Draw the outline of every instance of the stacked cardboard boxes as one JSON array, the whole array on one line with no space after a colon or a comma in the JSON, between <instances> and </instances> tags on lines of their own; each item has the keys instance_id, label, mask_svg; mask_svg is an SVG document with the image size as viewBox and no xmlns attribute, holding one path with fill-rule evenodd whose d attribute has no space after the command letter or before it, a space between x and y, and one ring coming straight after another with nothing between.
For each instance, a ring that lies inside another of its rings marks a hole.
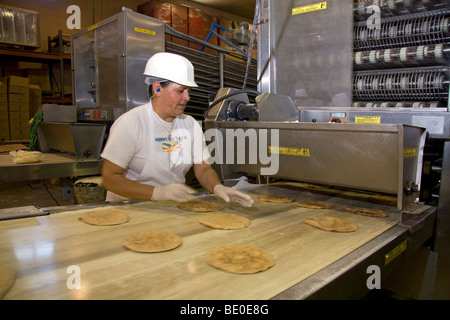
<instances>
[{"instance_id":1,"label":"stacked cardboard boxes","mask_svg":"<svg viewBox=\"0 0 450 320\"><path fill-rule=\"evenodd\" d=\"M7 97L7 83L5 78L0 78L0 141L8 141L10 140L9 119L8 104Z\"/></svg>"},{"instance_id":2,"label":"stacked cardboard boxes","mask_svg":"<svg viewBox=\"0 0 450 320\"><path fill-rule=\"evenodd\" d=\"M0 78L0 141L29 140L30 128L29 122L31 118L35 116L42 107L42 91L39 85L29 84L29 79L24 77L14 76L8 76L4 78Z\"/></svg>"},{"instance_id":3,"label":"stacked cardboard boxes","mask_svg":"<svg viewBox=\"0 0 450 320\"><path fill-rule=\"evenodd\" d=\"M39 85L31 84L30 83L29 90L30 99L29 106L29 111L30 111L29 115L29 119L33 118L40 110L42 107L42 90Z\"/></svg>"},{"instance_id":4,"label":"stacked cardboard boxes","mask_svg":"<svg viewBox=\"0 0 450 320\"><path fill-rule=\"evenodd\" d=\"M156 0L150 0L138 6L138 12L158 19L169 25L174 29L182 33L204 41L207 37L211 29L211 25L213 22L217 23L217 17L213 17L196 9L185 6L172 3L168 3ZM165 39L184 46L189 46L195 49L200 49L202 46L191 43L189 45L188 41L175 37L167 38L167 34ZM208 42L217 46L219 43L218 38L214 36ZM205 51L209 51L207 48Z\"/></svg>"},{"instance_id":5,"label":"stacked cardboard boxes","mask_svg":"<svg viewBox=\"0 0 450 320\"><path fill-rule=\"evenodd\" d=\"M10 140L25 140L29 139L29 129L30 111L29 106L30 98L29 79L24 77L12 76L7 76L8 90L8 107L10 134Z\"/></svg>"},{"instance_id":6,"label":"stacked cardboard boxes","mask_svg":"<svg viewBox=\"0 0 450 320\"><path fill-rule=\"evenodd\" d=\"M232 29L239 28L240 21L234 21L222 16L211 16L197 9L173 3L164 2L157 0L149 0L137 6L137 12L153 17L162 21L176 30L182 33L204 41L205 41L211 30L212 23L218 24L228 29ZM240 54L236 48L229 45L221 39L214 35L207 41L211 44L220 46L229 50ZM166 36L166 40L185 46L188 46L194 49L200 49L201 46L176 37ZM252 51L252 57L257 60L257 49L255 45ZM219 29L213 30L224 37L224 31ZM204 47L204 51L210 53L217 53L213 50ZM236 58L231 56L227 56L228 59L242 61L242 58ZM247 52L247 47L243 49ZM252 30L251 24L249 29Z\"/></svg>"}]
</instances>

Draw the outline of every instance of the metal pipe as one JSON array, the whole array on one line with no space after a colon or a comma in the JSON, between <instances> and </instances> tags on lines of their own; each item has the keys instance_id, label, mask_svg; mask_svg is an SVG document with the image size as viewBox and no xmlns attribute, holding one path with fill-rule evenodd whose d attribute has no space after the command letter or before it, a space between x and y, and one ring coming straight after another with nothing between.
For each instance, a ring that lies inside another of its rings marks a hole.
<instances>
[{"instance_id":1,"label":"metal pipe","mask_svg":"<svg viewBox=\"0 0 450 320\"><path fill-rule=\"evenodd\" d=\"M250 67L252 52L257 25L259 13L260 0L257 0L255 10L253 23L253 27L251 36L251 40L249 46L249 50L247 56L247 63L243 86L242 89L246 89L247 83L248 74Z\"/></svg>"}]
</instances>

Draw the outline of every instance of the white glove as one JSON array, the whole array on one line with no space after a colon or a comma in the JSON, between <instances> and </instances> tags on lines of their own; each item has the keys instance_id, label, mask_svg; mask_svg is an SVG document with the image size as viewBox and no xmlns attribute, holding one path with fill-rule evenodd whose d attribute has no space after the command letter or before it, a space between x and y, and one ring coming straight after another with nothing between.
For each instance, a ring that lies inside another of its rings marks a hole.
<instances>
[{"instance_id":1,"label":"white glove","mask_svg":"<svg viewBox=\"0 0 450 320\"><path fill-rule=\"evenodd\" d=\"M181 202L186 201L192 198L191 194L193 194L194 190L183 184L167 184L169 185L157 186L154 188L151 200L156 201L175 200L173 201Z\"/></svg>"},{"instance_id":2,"label":"white glove","mask_svg":"<svg viewBox=\"0 0 450 320\"><path fill-rule=\"evenodd\" d=\"M243 193L232 188L224 186L220 184L214 187L214 193L225 201L228 202L232 201L240 204L245 207L252 207L254 200L249 196Z\"/></svg>"}]
</instances>

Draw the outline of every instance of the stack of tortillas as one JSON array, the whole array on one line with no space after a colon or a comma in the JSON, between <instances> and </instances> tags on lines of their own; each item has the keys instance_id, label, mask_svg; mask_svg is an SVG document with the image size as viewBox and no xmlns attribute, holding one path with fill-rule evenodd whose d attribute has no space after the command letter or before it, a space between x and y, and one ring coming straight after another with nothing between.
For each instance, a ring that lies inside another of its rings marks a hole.
<instances>
[{"instance_id":1,"label":"stack of tortillas","mask_svg":"<svg viewBox=\"0 0 450 320\"><path fill-rule=\"evenodd\" d=\"M199 200L188 200L190 201L181 202L176 206L179 208L187 211L200 212L210 212L219 211L223 209L224 207L221 203L213 201Z\"/></svg>"},{"instance_id":2,"label":"stack of tortillas","mask_svg":"<svg viewBox=\"0 0 450 320\"><path fill-rule=\"evenodd\" d=\"M102 226L108 226L121 224L125 223L129 220L129 216L123 211L117 208L111 207L105 207L99 208L89 210L82 212L79 219L88 224Z\"/></svg>"},{"instance_id":3,"label":"stack of tortillas","mask_svg":"<svg viewBox=\"0 0 450 320\"><path fill-rule=\"evenodd\" d=\"M295 198L283 195L257 195L258 199L264 202L275 203L286 203L293 202Z\"/></svg>"},{"instance_id":4,"label":"stack of tortillas","mask_svg":"<svg viewBox=\"0 0 450 320\"><path fill-rule=\"evenodd\" d=\"M153 253L167 251L171 250L176 248L182 244L182 239L177 235L169 232L157 230L148 230L135 233L128 236L123 240L123 246L130 250L137 252L148 253Z\"/></svg>"},{"instance_id":5,"label":"stack of tortillas","mask_svg":"<svg viewBox=\"0 0 450 320\"><path fill-rule=\"evenodd\" d=\"M236 214L228 213L211 213L203 216L198 219L198 222L202 224L211 228L218 229L232 230L237 229L247 228L250 224L250 220L247 218Z\"/></svg>"},{"instance_id":6,"label":"stack of tortillas","mask_svg":"<svg viewBox=\"0 0 450 320\"><path fill-rule=\"evenodd\" d=\"M228 245L226 246L220 246L210 249L205 256L207 263L217 268L234 273L246 274L255 273L266 270L275 264L271 256L259 248L254 246L244 245Z\"/></svg>"},{"instance_id":7,"label":"stack of tortillas","mask_svg":"<svg viewBox=\"0 0 450 320\"><path fill-rule=\"evenodd\" d=\"M345 232L352 232L358 229L357 225L352 222L347 220L329 216L318 216L316 217L308 218L304 220L305 223L312 226L326 231Z\"/></svg>"}]
</instances>

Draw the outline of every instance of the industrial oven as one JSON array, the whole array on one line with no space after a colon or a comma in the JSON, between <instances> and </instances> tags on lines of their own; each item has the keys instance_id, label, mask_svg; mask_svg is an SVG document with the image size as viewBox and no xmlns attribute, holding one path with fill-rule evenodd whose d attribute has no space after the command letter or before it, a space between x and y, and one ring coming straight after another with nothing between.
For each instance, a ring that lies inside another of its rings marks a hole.
<instances>
[{"instance_id":1,"label":"industrial oven","mask_svg":"<svg viewBox=\"0 0 450 320\"><path fill-rule=\"evenodd\" d=\"M254 104L248 98L256 93L234 88L222 88L205 114L206 129L213 131L210 148L219 159L228 159L215 164L222 179L232 181L244 175L255 176L259 181L294 180L397 196L397 208L401 213L412 212L422 203L438 206L437 221L432 248L438 255L436 290L445 296L446 289L439 283L447 283L450 257L448 251L450 222L448 196L450 184L448 168L450 147L449 66L449 6L447 1L316 1L295 0L291 1L262 1L259 9L258 40L258 92ZM269 170L276 159L278 170ZM244 154L240 160L236 155L239 151ZM251 157L255 150L259 156Z\"/></svg>"}]
</instances>

